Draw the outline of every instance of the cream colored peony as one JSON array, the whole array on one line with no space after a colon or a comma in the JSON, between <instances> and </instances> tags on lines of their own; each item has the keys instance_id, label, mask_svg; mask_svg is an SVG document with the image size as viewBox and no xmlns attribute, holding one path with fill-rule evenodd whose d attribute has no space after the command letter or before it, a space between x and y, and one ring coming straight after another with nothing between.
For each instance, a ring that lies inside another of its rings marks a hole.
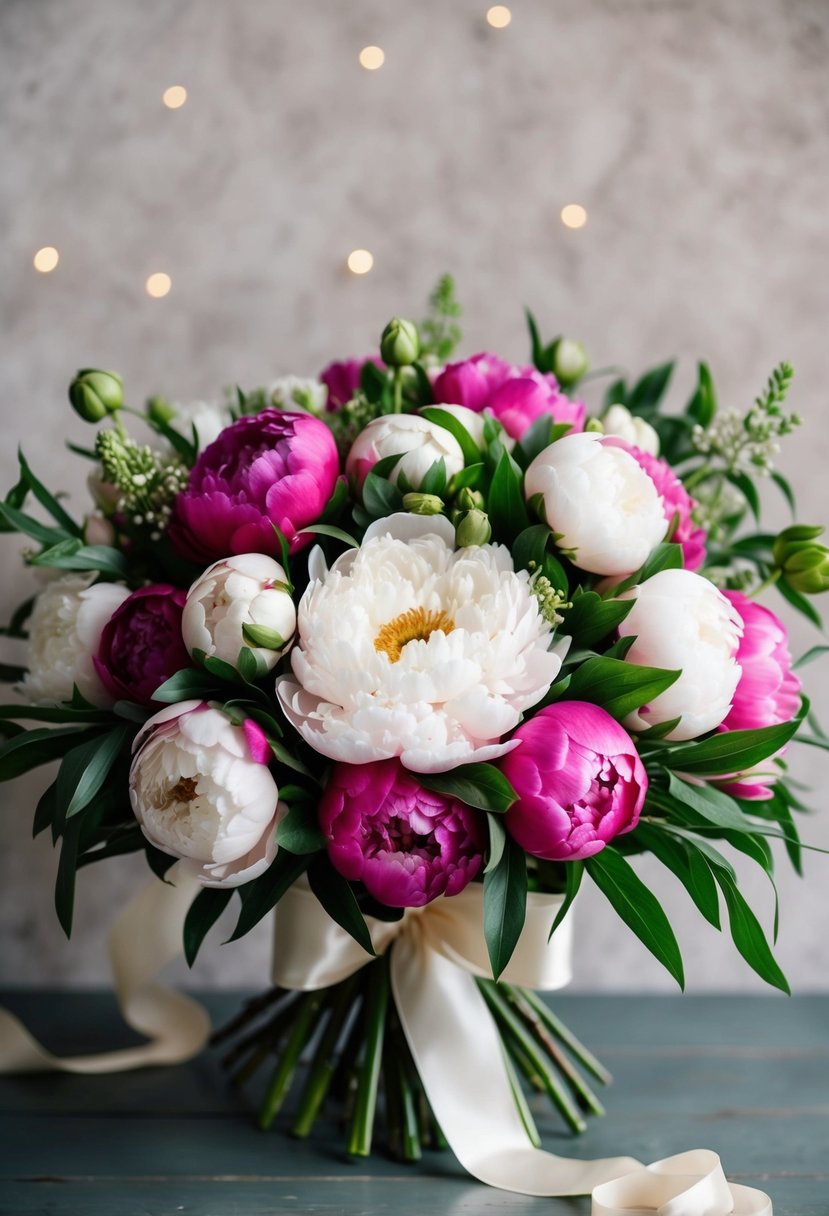
<instances>
[{"instance_id":1,"label":"cream colored peony","mask_svg":"<svg viewBox=\"0 0 829 1216\"><path fill-rule=\"evenodd\" d=\"M642 418L634 415L623 405L618 403L610 406L601 420L606 435L618 437L641 450L654 456L659 456L659 438L654 428Z\"/></svg>"},{"instance_id":2,"label":"cream colored peony","mask_svg":"<svg viewBox=\"0 0 829 1216\"><path fill-rule=\"evenodd\" d=\"M685 569L670 569L659 572L624 595L637 600L620 627L620 634L637 638L625 657L627 662L682 671L675 683L625 719L625 726L635 731L680 718L679 722L665 737L671 740L690 740L717 728L727 715L742 671L735 658L744 626L738 611L708 579Z\"/></svg>"},{"instance_id":3,"label":"cream colored peony","mask_svg":"<svg viewBox=\"0 0 829 1216\"><path fill-rule=\"evenodd\" d=\"M387 475L389 480L396 483L402 472L414 490L418 490L424 477L434 463L442 459L449 479L464 467L464 457L459 443L447 429L417 414L394 414L379 417L371 421L359 434L350 448L346 462L346 471L352 484L360 488L374 465L382 459L395 455L401 456Z\"/></svg>"},{"instance_id":4,"label":"cream colored peony","mask_svg":"<svg viewBox=\"0 0 829 1216\"><path fill-rule=\"evenodd\" d=\"M292 639L296 625L296 610L287 587L287 578L282 566L264 553L247 553L223 559L212 564L189 589L182 617L182 636L190 653L199 650L235 665L243 647L251 649L271 670ZM246 625L258 631L257 646L248 641L244 632Z\"/></svg>"},{"instance_id":5,"label":"cream colored peony","mask_svg":"<svg viewBox=\"0 0 829 1216\"><path fill-rule=\"evenodd\" d=\"M93 656L98 650L102 631L115 610L130 594L128 588L112 583L92 583L95 574L68 574L51 581L37 597L28 623L29 633L28 673L17 689L29 704L52 706L71 699L74 685L86 700L98 707L112 707L113 699L103 686L94 668Z\"/></svg>"},{"instance_id":6,"label":"cream colored peony","mask_svg":"<svg viewBox=\"0 0 829 1216\"><path fill-rule=\"evenodd\" d=\"M541 698L560 669L561 658L550 650L551 627L542 616L525 572L515 572L508 549L491 544L454 551L454 531L447 518L396 514L370 525L361 548L342 555L327 573L316 558L312 564L313 579L299 604L298 640L291 654L294 677L282 676L276 687L285 715L313 748L330 758L351 763L363 763L398 756L408 769L423 772L439 772L470 761L490 760L517 745L499 740L518 725L522 713Z\"/></svg>"},{"instance_id":7,"label":"cream colored peony","mask_svg":"<svg viewBox=\"0 0 829 1216\"><path fill-rule=\"evenodd\" d=\"M130 803L144 835L158 849L181 860L202 885L220 888L233 887L254 879L270 865L277 853L276 827L288 808L279 802L277 785L267 766L272 754L261 729L249 720L235 726L224 713L197 700L173 704L149 719L137 737L129 781Z\"/></svg>"}]
</instances>

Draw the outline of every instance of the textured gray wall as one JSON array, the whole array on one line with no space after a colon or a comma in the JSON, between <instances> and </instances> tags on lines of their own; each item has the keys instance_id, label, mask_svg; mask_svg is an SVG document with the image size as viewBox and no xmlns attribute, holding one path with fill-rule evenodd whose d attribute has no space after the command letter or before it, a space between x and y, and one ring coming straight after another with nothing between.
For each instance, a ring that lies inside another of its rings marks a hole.
<instances>
[{"instance_id":1,"label":"textured gray wall","mask_svg":"<svg viewBox=\"0 0 829 1216\"><path fill-rule=\"evenodd\" d=\"M531 305L549 332L565 331L584 339L597 363L625 363L634 370L678 352L677 400L690 388L696 356L709 358L725 402L746 406L777 359L790 358L798 369L794 402L809 422L784 452L807 519L827 519L827 411L829 8L824 0L514 0L512 26L496 33L483 22L486 0L387 2L248 0L3 0L0 4L0 112L4 152L0 186L0 301L2 324L0 485L11 483L17 437L46 480L80 495L81 473L61 449L62 434L86 438L65 404L65 383L77 366L89 363L121 369L134 401L158 389L184 400L212 396L226 383L252 384L283 372L313 372L331 357L368 350L391 312L416 314L438 273L452 270L465 304L466 351L489 346L517 359L525 353L521 305ZM7 982L96 982L105 978L105 932L115 910L146 874L136 858L87 871L81 876L75 937L65 945L50 904L55 858L46 839L30 842L29 823L41 776L3 788L0 854L4 977ZM798 990L829 987L826 923L829 858L811 854L803 884L781 859L781 960ZM577 982L587 988L660 988L671 983L601 902L589 893L582 907ZM759 987L727 942L703 925L669 879L653 875L678 926L693 989ZM267 930L226 949L215 934L193 974L197 983L262 983L267 962ZM829 847L825 757L801 747L792 757L796 775L815 786L818 815L803 828L813 843ZM19 542L1 537L3 617L28 586L17 564ZM375 253L374 272L357 279L343 269L348 250L361 245ZM172 294L156 302L144 293L145 276L159 269L172 275ZM41 276L32 269L32 253L48 243L61 250L57 271ZM568 231L558 219L561 206L574 200L590 212L585 229ZM370 42L386 49L386 65L372 74L357 66L358 50ZM190 101L175 113L162 108L160 93L173 82L186 85ZM748 884L766 925L771 919L771 891L759 873ZM816 700L827 714L825 668L812 670ZM816 640L797 626L796 649ZM770 522L786 518L775 502Z\"/></svg>"}]
</instances>

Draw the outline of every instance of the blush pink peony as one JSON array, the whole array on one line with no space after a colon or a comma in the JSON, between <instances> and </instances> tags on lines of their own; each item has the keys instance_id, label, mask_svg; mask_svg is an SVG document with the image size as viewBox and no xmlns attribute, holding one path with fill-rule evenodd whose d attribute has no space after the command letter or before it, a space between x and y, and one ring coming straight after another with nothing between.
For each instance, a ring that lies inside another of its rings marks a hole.
<instances>
[{"instance_id":1,"label":"blush pink peony","mask_svg":"<svg viewBox=\"0 0 829 1216\"><path fill-rule=\"evenodd\" d=\"M362 882L373 897L389 907L420 907L440 896L457 895L481 870L486 836L480 814L452 798L423 788L396 759L361 765L336 764L319 805L320 824L328 842L328 854L333 865L346 879Z\"/></svg>"},{"instance_id":2,"label":"blush pink peony","mask_svg":"<svg viewBox=\"0 0 829 1216\"><path fill-rule=\"evenodd\" d=\"M613 837L633 829L638 821L648 785L645 769L629 735L606 711L588 702L564 701L546 707L519 727L514 736L522 744L501 760L500 767L519 797L506 814L505 824L508 832L529 854L555 862L584 859L598 853Z\"/></svg>"},{"instance_id":3,"label":"blush pink peony","mask_svg":"<svg viewBox=\"0 0 829 1216\"><path fill-rule=\"evenodd\" d=\"M177 550L188 558L206 563L232 555L256 551L277 557L281 549L274 525L285 535L293 553L311 543L311 535L299 536L300 529L318 519L335 488L339 470L337 448L330 430L322 421L306 414L269 410L241 418L223 431L219 437L202 452L191 471L187 488L178 496L168 534Z\"/></svg>"}]
</instances>

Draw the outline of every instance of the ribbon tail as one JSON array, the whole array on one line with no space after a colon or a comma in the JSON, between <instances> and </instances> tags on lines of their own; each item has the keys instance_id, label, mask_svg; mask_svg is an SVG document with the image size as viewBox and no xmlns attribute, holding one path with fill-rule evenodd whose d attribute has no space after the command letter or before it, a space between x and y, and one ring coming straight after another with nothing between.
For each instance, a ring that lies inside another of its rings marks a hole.
<instances>
[{"instance_id":1,"label":"ribbon tail","mask_svg":"<svg viewBox=\"0 0 829 1216\"><path fill-rule=\"evenodd\" d=\"M110 955L118 1004L126 1023L151 1041L139 1046L92 1055L59 1058L47 1051L9 1011L0 1009L0 1073L58 1071L88 1074L114 1072L155 1065L179 1063L197 1054L206 1044L212 1026L206 1010L193 999L157 982L156 976L166 964L181 955L182 931L186 914L196 893L202 889L179 863L169 870L166 883L155 880L141 891L119 914L110 937Z\"/></svg>"},{"instance_id":2,"label":"ribbon tail","mask_svg":"<svg viewBox=\"0 0 829 1216\"><path fill-rule=\"evenodd\" d=\"M590 1194L596 1186L641 1169L641 1164L628 1156L587 1161L560 1157L531 1146L517 1110L503 1062L501 1041L493 1021L471 974L413 937L399 937L391 953L391 982L399 1017L432 1110L457 1159L468 1172L488 1185L521 1194L552 1197Z\"/></svg>"}]
</instances>

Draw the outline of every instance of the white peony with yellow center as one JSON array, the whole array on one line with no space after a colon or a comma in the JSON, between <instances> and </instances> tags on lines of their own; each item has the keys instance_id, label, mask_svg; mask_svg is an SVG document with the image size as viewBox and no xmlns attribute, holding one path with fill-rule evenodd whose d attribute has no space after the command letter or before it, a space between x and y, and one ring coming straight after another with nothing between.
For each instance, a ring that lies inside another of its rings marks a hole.
<instances>
[{"instance_id":1,"label":"white peony with yellow center","mask_svg":"<svg viewBox=\"0 0 829 1216\"><path fill-rule=\"evenodd\" d=\"M350 763L365 763L397 756L413 772L439 772L467 762L491 760L517 745L501 739L518 725L522 713L542 697L560 670L561 658L551 648L551 628L540 612L525 571L515 571L508 549L494 543L454 551L454 530L447 518L396 514L370 525L361 548L342 555L327 572L315 557L311 564L312 579L299 605L297 642L291 655L294 676L279 677L276 689L286 716L311 746L327 757Z\"/></svg>"}]
</instances>

